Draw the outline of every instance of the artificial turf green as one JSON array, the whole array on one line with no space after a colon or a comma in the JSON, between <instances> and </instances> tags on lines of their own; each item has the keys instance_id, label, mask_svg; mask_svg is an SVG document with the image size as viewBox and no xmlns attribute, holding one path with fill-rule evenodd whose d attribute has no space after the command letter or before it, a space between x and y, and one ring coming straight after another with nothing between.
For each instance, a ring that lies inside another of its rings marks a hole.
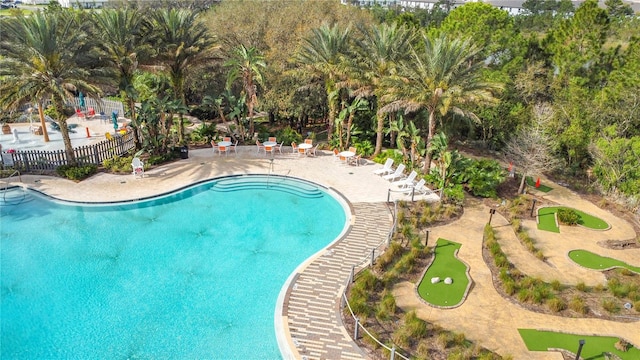
<instances>
[{"instance_id":1,"label":"artificial turf green","mask_svg":"<svg viewBox=\"0 0 640 360\"><path fill-rule=\"evenodd\" d=\"M538 223L537 225L538 229L547 231L552 232L559 233L560 231L559 227L556 225L555 214L557 211L557 207L543 207L538 210Z\"/></svg>"},{"instance_id":2,"label":"artificial turf green","mask_svg":"<svg viewBox=\"0 0 640 360\"><path fill-rule=\"evenodd\" d=\"M554 189L541 183L539 187L535 189L546 193ZM535 188L535 182L532 177L528 176L527 175L526 180L527 185Z\"/></svg>"},{"instance_id":3,"label":"artificial turf green","mask_svg":"<svg viewBox=\"0 0 640 360\"><path fill-rule=\"evenodd\" d=\"M633 266L616 259L601 256L586 250L571 250L568 255L571 260L584 267L597 270L605 270L614 267L621 267L640 274L640 267Z\"/></svg>"},{"instance_id":4,"label":"artificial turf green","mask_svg":"<svg viewBox=\"0 0 640 360\"><path fill-rule=\"evenodd\" d=\"M640 359L640 349L632 347L626 352L622 352L616 349L614 345L619 339L615 337L579 335L547 331L542 331L534 329L518 329L519 332L529 351L548 351L549 348L560 348L565 349L575 354L578 349L580 339L586 340L581 352L581 358L590 360L605 359L604 353L608 352L617 355L623 360Z\"/></svg>"},{"instance_id":5,"label":"artificial turf green","mask_svg":"<svg viewBox=\"0 0 640 360\"><path fill-rule=\"evenodd\" d=\"M554 215L560 208L571 209L567 207L543 207L538 210L539 221L538 224L538 229L559 233L560 231L555 222L555 217ZM601 219L576 209L572 209L577 213L579 217L578 222L579 225L592 229L599 230L604 230L609 228L609 224Z\"/></svg>"},{"instance_id":6,"label":"artificial turf green","mask_svg":"<svg viewBox=\"0 0 640 360\"><path fill-rule=\"evenodd\" d=\"M421 282L418 287L418 292L424 300L434 305L441 306L454 306L459 305L462 301L469 282L467 275L467 266L458 259L455 255L461 244L439 238L436 243L434 260L427 270ZM440 283L432 284L430 279L434 277L440 277ZM454 281L448 285L443 282L446 277L449 277Z\"/></svg>"}]
</instances>

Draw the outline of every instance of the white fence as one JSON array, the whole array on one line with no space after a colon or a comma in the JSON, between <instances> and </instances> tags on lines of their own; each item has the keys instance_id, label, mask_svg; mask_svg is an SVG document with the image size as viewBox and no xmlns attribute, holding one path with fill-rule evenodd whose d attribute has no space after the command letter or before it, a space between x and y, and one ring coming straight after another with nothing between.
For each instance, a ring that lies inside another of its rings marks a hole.
<instances>
[{"instance_id":1,"label":"white fence","mask_svg":"<svg viewBox=\"0 0 640 360\"><path fill-rule=\"evenodd\" d=\"M93 108L96 114L103 114L107 116L111 116L114 111L117 112L119 117L124 117L124 107L122 103L123 102L106 99L100 99L98 100L90 98L85 97L84 100L85 105L82 110L86 110L90 108ZM77 109L80 108L80 101L77 97L72 99L67 104Z\"/></svg>"}]
</instances>

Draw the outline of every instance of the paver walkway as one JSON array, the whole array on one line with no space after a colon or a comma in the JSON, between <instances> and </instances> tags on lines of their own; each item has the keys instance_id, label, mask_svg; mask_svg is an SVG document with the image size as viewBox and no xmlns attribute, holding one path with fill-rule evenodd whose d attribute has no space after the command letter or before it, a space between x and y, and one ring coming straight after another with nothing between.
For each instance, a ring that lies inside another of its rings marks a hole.
<instances>
[{"instance_id":1,"label":"paver walkway","mask_svg":"<svg viewBox=\"0 0 640 360\"><path fill-rule=\"evenodd\" d=\"M291 358L314 359L363 359L367 356L357 346L346 332L340 319L341 315L338 305L352 267L357 265L371 253L371 249L376 247L386 240L391 224L390 214L386 204L378 203L360 203L352 205L355 215L355 222L346 237L327 249L323 254L312 261L295 279L290 285L285 302L284 320L291 336L292 348Z\"/></svg>"}]
</instances>

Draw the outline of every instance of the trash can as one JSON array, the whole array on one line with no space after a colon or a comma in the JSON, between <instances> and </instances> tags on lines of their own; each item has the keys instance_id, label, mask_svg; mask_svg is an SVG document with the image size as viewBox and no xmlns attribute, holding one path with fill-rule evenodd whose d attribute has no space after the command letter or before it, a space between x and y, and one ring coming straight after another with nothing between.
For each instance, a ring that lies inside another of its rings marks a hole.
<instances>
[{"instance_id":1,"label":"trash can","mask_svg":"<svg viewBox=\"0 0 640 360\"><path fill-rule=\"evenodd\" d=\"M188 149L187 145L183 145L185 146L180 147L180 155L181 159L187 159L188 157Z\"/></svg>"}]
</instances>

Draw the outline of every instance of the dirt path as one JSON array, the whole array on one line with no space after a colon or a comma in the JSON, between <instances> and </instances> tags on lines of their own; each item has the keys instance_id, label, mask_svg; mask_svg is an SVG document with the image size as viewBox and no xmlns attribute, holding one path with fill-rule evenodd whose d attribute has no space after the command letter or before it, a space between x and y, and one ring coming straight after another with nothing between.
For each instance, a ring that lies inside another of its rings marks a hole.
<instances>
[{"instance_id":1,"label":"dirt path","mask_svg":"<svg viewBox=\"0 0 640 360\"><path fill-rule=\"evenodd\" d=\"M454 223L431 229L433 241L440 237L463 244L457 255L471 267L470 274L474 283L465 302L458 308L446 310L436 309L424 303L416 293L415 284L407 282L398 284L393 290L397 305L405 311L415 310L419 317L453 331L464 333L466 337L502 355L511 355L516 359L563 359L559 352L529 352L516 329L531 328L585 334L593 334L623 337L640 347L640 323L622 323L591 318L575 319L532 312L502 297L493 287L491 273L482 257L482 245L483 227L489 219L489 208L481 204L466 208L463 217ZM510 260L526 274L548 280L557 279L564 283L574 284L580 281L592 285L604 283L604 276L600 272L581 268L567 258L567 252L572 249L585 249L637 265L640 254L639 249L616 250L604 249L596 242L607 239L627 239L636 237L633 227L624 221L582 199L571 191L556 184L553 191L544 196L555 202L576 208L602 218L613 226L608 231L596 231L580 228L561 227L561 234L538 231L534 221L527 221L524 225L548 259L548 263L542 262L529 253L519 241L505 218L497 213L493 215L492 223L500 238L500 243Z\"/></svg>"}]
</instances>

